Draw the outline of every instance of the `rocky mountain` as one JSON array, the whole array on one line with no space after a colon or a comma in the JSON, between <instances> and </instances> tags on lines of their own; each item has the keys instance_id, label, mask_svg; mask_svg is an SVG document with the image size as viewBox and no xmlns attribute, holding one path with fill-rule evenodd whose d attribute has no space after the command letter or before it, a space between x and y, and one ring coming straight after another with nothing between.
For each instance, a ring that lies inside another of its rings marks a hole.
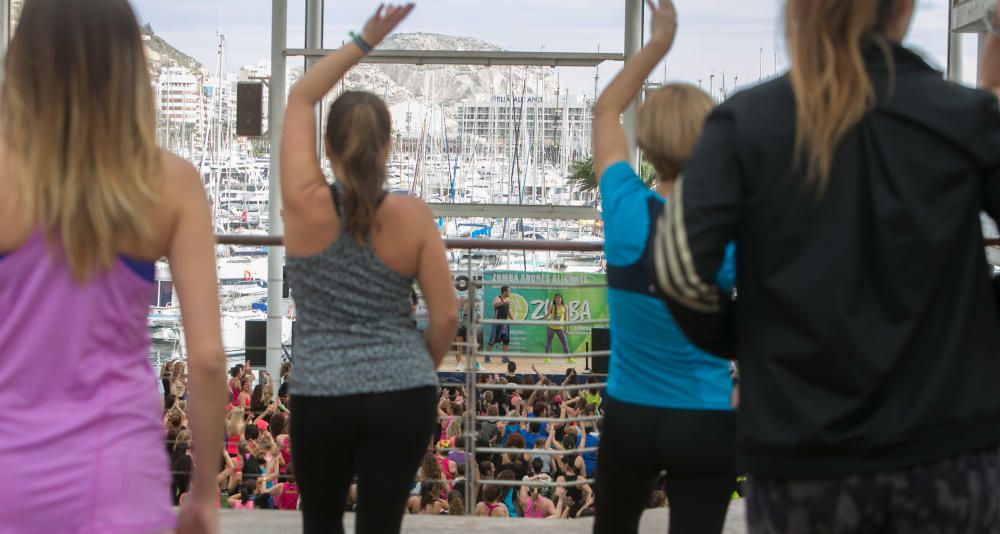
<instances>
[{"instance_id":1,"label":"rocky mountain","mask_svg":"<svg viewBox=\"0 0 1000 534\"><path fill-rule=\"evenodd\" d=\"M146 45L147 57L150 66L150 70L154 77L164 68L175 67L182 67L194 74L205 73L205 68L197 60L179 50L160 37L156 35L149 23L141 28L142 35Z\"/></svg>"},{"instance_id":2,"label":"rocky mountain","mask_svg":"<svg viewBox=\"0 0 1000 534\"><path fill-rule=\"evenodd\" d=\"M548 95L555 95L558 89L557 79L547 68L503 67L491 67L456 65L400 65L362 64L353 69L344 80L345 88L371 91L383 97L390 105L406 101L421 100L426 97L440 104L447 105L465 101L476 95L509 95L520 96L523 90L529 96L543 91ZM502 47L474 38L428 33L404 33L390 36L379 48L383 50L448 50L471 51L502 51ZM302 69L298 67L292 75L295 80L301 75Z\"/></svg>"}]
</instances>

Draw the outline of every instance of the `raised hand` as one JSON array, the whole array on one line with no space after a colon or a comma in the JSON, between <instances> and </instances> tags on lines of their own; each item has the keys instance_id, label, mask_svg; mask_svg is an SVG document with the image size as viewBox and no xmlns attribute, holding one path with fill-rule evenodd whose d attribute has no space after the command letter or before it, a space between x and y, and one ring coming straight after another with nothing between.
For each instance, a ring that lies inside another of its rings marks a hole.
<instances>
[{"instance_id":1,"label":"raised hand","mask_svg":"<svg viewBox=\"0 0 1000 534\"><path fill-rule=\"evenodd\" d=\"M651 28L651 37L650 41L664 45L669 49L672 45L676 34L677 26L677 15L675 7L672 0L645 0L650 12ZM659 6L655 5L658 1Z\"/></svg>"},{"instance_id":2,"label":"raised hand","mask_svg":"<svg viewBox=\"0 0 1000 534\"><path fill-rule=\"evenodd\" d=\"M377 46L388 35L406 18L415 7L415 3L408 3L401 6L381 4L373 16L367 22L362 32L362 37L367 44L373 47Z\"/></svg>"}]
</instances>

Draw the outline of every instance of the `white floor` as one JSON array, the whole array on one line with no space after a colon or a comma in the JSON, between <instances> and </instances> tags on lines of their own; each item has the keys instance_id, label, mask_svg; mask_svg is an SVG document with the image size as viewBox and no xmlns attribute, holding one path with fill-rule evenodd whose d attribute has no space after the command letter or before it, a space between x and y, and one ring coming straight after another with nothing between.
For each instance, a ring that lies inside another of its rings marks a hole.
<instances>
[{"instance_id":1,"label":"white floor","mask_svg":"<svg viewBox=\"0 0 1000 534\"><path fill-rule=\"evenodd\" d=\"M591 532L594 521L586 519L565 521L520 519L496 519L438 516L424 516L408 515L404 517L403 533L459 534L468 532L524 534L530 532L577 533L582 534ZM221 534L266 534L293 533L301 531L301 522L298 514L285 512L222 510ZM640 529L642 533L666 534L668 526L668 509L650 510L644 514ZM725 534L742 534L747 533L744 500L732 501L725 529ZM346 514L345 519L346 532L353 533L354 514Z\"/></svg>"}]
</instances>

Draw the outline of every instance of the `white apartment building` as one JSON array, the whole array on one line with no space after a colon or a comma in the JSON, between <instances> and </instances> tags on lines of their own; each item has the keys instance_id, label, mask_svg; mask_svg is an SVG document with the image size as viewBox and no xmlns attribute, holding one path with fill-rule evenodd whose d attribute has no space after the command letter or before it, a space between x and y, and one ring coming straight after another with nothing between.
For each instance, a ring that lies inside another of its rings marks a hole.
<instances>
[{"instance_id":1,"label":"white apartment building","mask_svg":"<svg viewBox=\"0 0 1000 534\"><path fill-rule=\"evenodd\" d=\"M591 101L582 96L564 93L560 95L551 94L542 96L536 95L519 96L501 95L479 95L456 106L454 117L466 135L478 136L490 144L502 145L510 143L516 136L542 140L545 147L562 146L589 145L592 120Z\"/></svg>"},{"instance_id":2,"label":"white apartment building","mask_svg":"<svg viewBox=\"0 0 1000 534\"><path fill-rule=\"evenodd\" d=\"M170 67L161 71L157 80L156 87L159 122L164 125L175 124L197 124L201 122L203 117L203 92L201 78L180 67Z\"/></svg>"}]
</instances>

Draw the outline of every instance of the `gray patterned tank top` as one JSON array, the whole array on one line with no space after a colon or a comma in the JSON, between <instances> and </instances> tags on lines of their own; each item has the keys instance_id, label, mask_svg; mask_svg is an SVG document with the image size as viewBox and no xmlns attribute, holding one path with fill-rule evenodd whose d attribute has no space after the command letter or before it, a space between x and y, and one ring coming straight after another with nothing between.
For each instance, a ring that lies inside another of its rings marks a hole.
<instances>
[{"instance_id":1,"label":"gray patterned tank top","mask_svg":"<svg viewBox=\"0 0 1000 534\"><path fill-rule=\"evenodd\" d=\"M317 254L305 257L288 257L287 264L297 310L297 337L294 341L294 365L290 385L292 394L307 396L340 396L397 391L437 385L437 376L424 341L410 313L412 280L392 270L378 258L370 242L360 246L351 235L341 232L330 246ZM343 227L344 218L340 206L340 195L336 186L330 186L335 206Z\"/></svg>"}]
</instances>

